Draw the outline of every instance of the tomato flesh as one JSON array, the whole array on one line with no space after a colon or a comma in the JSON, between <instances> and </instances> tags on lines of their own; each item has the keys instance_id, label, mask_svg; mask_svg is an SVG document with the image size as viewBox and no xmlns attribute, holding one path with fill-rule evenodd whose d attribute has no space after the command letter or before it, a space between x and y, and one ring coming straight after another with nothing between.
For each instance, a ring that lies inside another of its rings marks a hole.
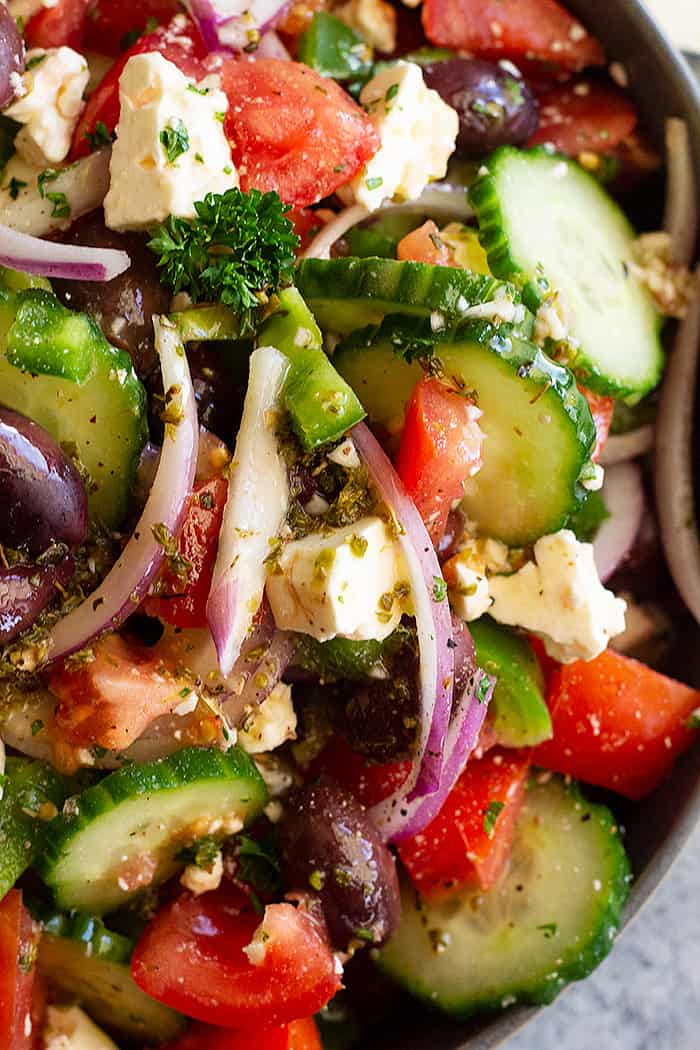
<instances>
[{"instance_id":1,"label":"tomato flesh","mask_svg":"<svg viewBox=\"0 0 700 1050\"><path fill-rule=\"evenodd\" d=\"M464 481L475 474L481 466L483 435L478 425L479 410L463 396L450 389L438 379L424 376L417 383L408 406L396 464L398 474L421 515L433 542L437 544L445 531L448 516L453 502L462 497Z\"/></svg>"},{"instance_id":2,"label":"tomato flesh","mask_svg":"<svg viewBox=\"0 0 700 1050\"><path fill-rule=\"evenodd\" d=\"M310 775L314 777L327 773L342 787L353 794L365 807L369 808L384 800L400 788L408 776L411 768L411 762L407 760L380 764L372 762L351 749L345 740L336 735L310 766Z\"/></svg>"},{"instance_id":3,"label":"tomato flesh","mask_svg":"<svg viewBox=\"0 0 700 1050\"><path fill-rule=\"evenodd\" d=\"M167 25L181 8L177 0L140 0L136 3L122 0L98 0L91 8L85 27L84 45L87 50L110 56L120 56L125 49L125 42L130 40L135 44L134 35L146 33L148 27L151 31L159 25Z\"/></svg>"},{"instance_id":4,"label":"tomato flesh","mask_svg":"<svg viewBox=\"0 0 700 1050\"><path fill-rule=\"evenodd\" d=\"M251 1032L219 1027L202 1023L196 1023L183 1035L174 1042L167 1045L163 1050L322 1050L319 1034L313 1018L306 1018L278 1028Z\"/></svg>"},{"instance_id":5,"label":"tomato flesh","mask_svg":"<svg viewBox=\"0 0 700 1050\"><path fill-rule=\"evenodd\" d=\"M425 0L421 14L427 39L436 46L466 51L478 56L496 60L503 58L535 60L573 71L604 63L604 53L598 41L584 30L578 21L555 0Z\"/></svg>"},{"instance_id":6,"label":"tomato flesh","mask_svg":"<svg viewBox=\"0 0 700 1050\"><path fill-rule=\"evenodd\" d=\"M378 135L366 114L339 85L299 63L270 58L253 61L226 60L219 71L229 106L224 126L243 190L277 191L285 202L298 207L309 205L331 194L354 175L379 147Z\"/></svg>"},{"instance_id":7,"label":"tomato flesh","mask_svg":"<svg viewBox=\"0 0 700 1050\"><path fill-rule=\"evenodd\" d=\"M654 790L669 772L676 757L690 746L696 735L687 721L700 705L700 692L661 674L634 660L608 649L594 660L561 666L548 678L547 699L553 721L553 738L535 748L533 762L544 767L617 792L632 799L638 799Z\"/></svg>"},{"instance_id":8,"label":"tomato flesh","mask_svg":"<svg viewBox=\"0 0 700 1050\"><path fill-rule=\"evenodd\" d=\"M540 94L540 125L528 145L552 143L557 151L575 157L583 153L609 153L634 132L638 121L636 109L628 96L614 86L592 81L581 80L575 83L555 87Z\"/></svg>"},{"instance_id":9,"label":"tomato flesh","mask_svg":"<svg viewBox=\"0 0 700 1050\"><path fill-rule=\"evenodd\" d=\"M28 48L51 48L67 46L77 50L82 49L90 0L58 0L55 6L45 7L32 16L25 27L24 33Z\"/></svg>"},{"instance_id":10,"label":"tomato flesh","mask_svg":"<svg viewBox=\"0 0 700 1050\"><path fill-rule=\"evenodd\" d=\"M510 852L516 820L522 806L529 764L529 751L495 748L479 760L471 759L447 798L440 812L426 828L413 838L403 841L399 847L399 855L414 885L424 896L435 896L451 889L472 886L489 889L496 884L506 864Z\"/></svg>"},{"instance_id":11,"label":"tomato flesh","mask_svg":"<svg viewBox=\"0 0 700 1050\"><path fill-rule=\"evenodd\" d=\"M187 628L203 628L207 626L206 607L218 546L218 538L228 491L228 480L218 477L197 485L188 500L185 517L178 541L178 552L189 564L186 581L182 581L167 567L162 573L156 586L155 594L148 597L144 604L144 611L176 627Z\"/></svg>"},{"instance_id":12,"label":"tomato flesh","mask_svg":"<svg viewBox=\"0 0 700 1050\"><path fill-rule=\"evenodd\" d=\"M591 456L592 461L597 463L608 438L612 421L614 409L614 398L598 394L579 386L588 403L596 430L596 443Z\"/></svg>"},{"instance_id":13,"label":"tomato flesh","mask_svg":"<svg viewBox=\"0 0 700 1050\"><path fill-rule=\"evenodd\" d=\"M432 220L428 220L420 227L404 236L397 245L397 256L399 260L413 261L442 266L454 265L451 259L451 254L446 244L440 240L438 227Z\"/></svg>"},{"instance_id":14,"label":"tomato flesh","mask_svg":"<svg viewBox=\"0 0 700 1050\"><path fill-rule=\"evenodd\" d=\"M22 902L22 892L16 889L9 891L0 903L0 1050L32 1050L35 1044L34 1021L37 1015L33 1008L32 996L35 974L35 957L40 931Z\"/></svg>"},{"instance_id":15,"label":"tomato flesh","mask_svg":"<svg viewBox=\"0 0 700 1050\"><path fill-rule=\"evenodd\" d=\"M150 995L189 1016L215 1024L246 1030L282 1025L313 1014L327 1002L341 986L324 932L307 912L288 903L268 905L263 920L265 935L264 954L259 966L251 963L243 950L250 943L261 921L242 894L226 886L195 899L186 894L164 906L150 923L136 947L131 963L132 977Z\"/></svg>"}]
</instances>

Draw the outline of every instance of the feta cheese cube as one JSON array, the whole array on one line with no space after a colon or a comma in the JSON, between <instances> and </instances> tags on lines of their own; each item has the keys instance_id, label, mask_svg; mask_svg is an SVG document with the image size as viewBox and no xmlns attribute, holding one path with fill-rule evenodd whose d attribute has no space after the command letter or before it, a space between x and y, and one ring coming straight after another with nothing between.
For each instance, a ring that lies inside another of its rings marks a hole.
<instances>
[{"instance_id":1,"label":"feta cheese cube","mask_svg":"<svg viewBox=\"0 0 700 1050\"><path fill-rule=\"evenodd\" d=\"M210 192L221 193L239 183L221 120L228 104L225 94L208 79L197 86L171 62L156 52L132 56L127 63L120 79L120 117L110 165L110 187L104 202L106 226L116 230L145 228L162 221L170 214L187 218L195 216L194 204Z\"/></svg>"},{"instance_id":2,"label":"feta cheese cube","mask_svg":"<svg viewBox=\"0 0 700 1050\"><path fill-rule=\"evenodd\" d=\"M366 84L360 95L360 101L365 108L381 139L381 146L359 174L339 191L345 202L361 204L370 211L377 210L386 199L411 200L418 198L429 182L445 175L449 158L454 151L459 124L457 112L442 100L439 94L426 86L421 68L415 63L400 61L383 69Z\"/></svg>"},{"instance_id":3,"label":"feta cheese cube","mask_svg":"<svg viewBox=\"0 0 700 1050\"><path fill-rule=\"evenodd\" d=\"M222 854L220 849L216 854L211 864L207 867L201 867L195 864L190 864L186 866L180 878L180 883L196 896L218 889L221 883L224 871Z\"/></svg>"},{"instance_id":4,"label":"feta cheese cube","mask_svg":"<svg viewBox=\"0 0 700 1050\"><path fill-rule=\"evenodd\" d=\"M539 538L534 547L535 562L529 562L510 577L498 575L490 578L490 589L493 600L489 615L503 624L521 627L541 637L548 654L564 664L580 659L592 660L606 648L610 639L624 631L626 603L602 586L594 562L592 545L578 542L570 530L562 530L555 534Z\"/></svg>"},{"instance_id":5,"label":"feta cheese cube","mask_svg":"<svg viewBox=\"0 0 700 1050\"><path fill-rule=\"evenodd\" d=\"M455 613L467 622L477 619L488 611L492 602L488 576L493 573L510 571L509 552L505 544L490 537L474 537L465 542L457 554L448 560L442 568L449 588L450 603Z\"/></svg>"},{"instance_id":6,"label":"feta cheese cube","mask_svg":"<svg viewBox=\"0 0 700 1050\"><path fill-rule=\"evenodd\" d=\"M238 742L245 751L251 754L257 754L275 750L288 740L296 738L297 717L292 703L290 686L280 682L272 690L268 696L258 707L254 708L243 724L238 734Z\"/></svg>"},{"instance_id":7,"label":"feta cheese cube","mask_svg":"<svg viewBox=\"0 0 700 1050\"><path fill-rule=\"evenodd\" d=\"M5 110L5 114L23 125L15 139L15 147L20 156L30 164L44 166L60 163L68 154L73 133L83 107L83 94L89 79L88 65L84 57L69 47L46 49L31 49L27 55L20 96Z\"/></svg>"},{"instance_id":8,"label":"feta cheese cube","mask_svg":"<svg viewBox=\"0 0 700 1050\"><path fill-rule=\"evenodd\" d=\"M307 633L321 641L339 636L357 640L384 639L396 628L402 615L406 575L399 548L383 520L374 516L368 516L351 525L290 542L284 548L277 564L267 578L267 595L278 628Z\"/></svg>"},{"instance_id":9,"label":"feta cheese cube","mask_svg":"<svg viewBox=\"0 0 700 1050\"><path fill-rule=\"evenodd\" d=\"M65 1006L49 1005L46 1012L46 1021L42 1035L44 1050L117 1050L116 1044L76 1005Z\"/></svg>"}]
</instances>

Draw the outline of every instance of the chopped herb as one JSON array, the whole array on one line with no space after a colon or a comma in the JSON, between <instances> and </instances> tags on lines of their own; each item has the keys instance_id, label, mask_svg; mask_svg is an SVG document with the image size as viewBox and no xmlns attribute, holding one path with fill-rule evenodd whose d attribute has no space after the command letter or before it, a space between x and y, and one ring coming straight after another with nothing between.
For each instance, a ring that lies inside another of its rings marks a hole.
<instances>
[{"instance_id":1,"label":"chopped herb","mask_svg":"<svg viewBox=\"0 0 700 1050\"><path fill-rule=\"evenodd\" d=\"M238 857L237 878L249 884L262 893L276 893L281 884L280 865L277 853L274 834L270 833L263 839L254 839L246 835L238 835Z\"/></svg>"},{"instance_id":2,"label":"chopped herb","mask_svg":"<svg viewBox=\"0 0 700 1050\"><path fill-rule=\"evenodd\" d=\"M695 710L689 717L685 723L687 728L692 729L700 729L700 712Z\"/></svg>"},{"instance_id":3,"label":"chopped herb","mask_svg":"<svg viewBox=\"0 0 700 1050\"><path fill-rule=\"evenodd\" d=\"M163 522L152 525L152 534L165 553L168 569L182 586L186 586L192 567L192 563L180 553L177 541Z\"/></svg>"},{"instance_id":4,"label":"chopped herb","mask_svg":"<svg viewBox=\"0 0 700 1050\"><path fill-rule=\"evenodd\" d=\"M45 189L46 183L54 181L58 178L61 173L60 170L50 168L46 168L37 175L37 185L41 198L46 198L46 193Z\"/></svg>"},{"instance_id":5,"label":"chopped herb","mask_svg":"<svg viewBox=\"0 0 700 1050\"><path fill-rule=\"evenodd\" d=\"M199 503L202 508L209 510L213 508L214 504L214 499L212 493L207 491L205 491L200 494L199 499Z\"/></svg>"},{"instance_id":6,"label":"chopped herb","mask_svg":"<svg viewBox=\"0 0 700 1050\"><path fill-rule=\"evenodd\" d=\"M166 154L169 164L175 164L178 158L190 149L190 142L188 130L180 118L174 118L171 124L161 130L160 137L160 141Z\"/></svg>"},{"instance_id":7,"label":"chopped herb","mask_svg":"<svg viewBox=\"0 0 700 1050\"><path fill-rule=\"evenodd\" d=\"M187 86L187 90L197 94L203 96L208 94L209 89L205 87L198 87L195 83L191 82Z\"/></svg>"},{"instance_id":8,"label":"chopped herb","mask_svg":"<svg viewBox=\"0 0 700 1050\"><path fill-rule=\"evenodd\" d=\"M107 753L107 748L96 744L91 747L91 754L95 760L99 760L105 757Z\"/></svg>"},{"instance_id":9,"label":"chopped herb","mask_svg":"<svg viewBox=\"0 0 700 1050\"><path fill-rule=\"evenodd\" d=\"M187 698L191 694L192 690L188 687L183 687L180 691L178 695L182 698Z\"/></svg>"},{"instance_id":10,"label":"chopped herb","mask_svg":"<svg viewBox=\"0 0 700 1050\"><path fill-rule=\"evenodd\" d=\"M21 189L27 186L27 182L18 179L12 176L8 185L8 191L12 200L16 200Z\"/></svg>"},{"instance_id":11,"label":"chopped herb","mask_svg":"<svg viewBox=\"0 0 700 1050\"><path fill-rule=\"evenodd\" d=\"M491 686L491 680L489 676L483 673L480 677L476 686L475 694L478 702L483 703L486 701L487 695Z\"/></svg>"},{"instance_id":12,"label":"chopped herb","mask_svg":"<svg viewBox=\"0 0 700 1050\"><path fill-rule=\"evenodd\" d=\"M485 832L490 838L493 837L497 820L499 815L504 808L504 803L499 801L490 801L484 813L483 827Z\"/></svg>"},{"instance_id":13,"label":"chopped herb","mask_svg":"<svg viewBox=\"0 0 700 1050\"><path fill-rule=\"evenodd\" d=\"M440 602L446 599L448 591L447 585L444 579L438 576L433 576L433 597L436 602Z\"/></svg>"},{"instance_id":14,"label":"chopped herb","mask_svg":"<svg viewBox=\"0 0 700 1050\"><path fill-rule=\"evenodd\" d=\"M29 71L35 68L43 62L48 57L48 53L46 52L39 55L35 55L28 59L25 65L25 71Z\"/></svg>"},{"instance_id":15,"label":"chopped herb","mask_svg":"<svg viewBox=\"0 0 700 1050\"><path fill-rule=\"evenodd\" d=\"M194 153L194 158L197 163L204 164L204 159L201 153L199 152Z\"/></svg>"},{"instance_id":16,"label":"chopped herb","mask_svg":"<svg viewBox=\"0 0 700 1050\"><path fill-rule=\"evenodd\" d=\"M383 177L371 177L366 179L365 180L365 185L368 190L373 190L378 188L383 185Z\"/></svg>"},{"instance_id":17,"label":"chopped herb","mask_svg":"<svg viewBox=\"0 0 700 1050\"><path fill-rule=\"evenodd\" d=\"M394 99L397 95L399 91L399 84L394 82L387 90L385 96L385 101L388 102Z\"/></svg>"},{"instance_id":18,"label":"chopped herb","mask_svg":"<svg viewBox=\"0 0 700 1050\"><path fill-rule=\"evenodd\" d=\"M276 192L263 193L254 189L247 194L234 186L223 194L208 193L204 200L195 203L196 218L192 221L171 216L157 228L148 246L158 257L164 281L176 292L186 289L195 301L221 302L237 311L241 317L241 334L252 330L256 310L268 302L271 295L292 281L295 258L294 252L299 242L286 215L290 208L283 204Z\"/></svg>"},{"instance_id":19,"label":"chopped herb","mask_svg":"<svg viewBox=\"0 0 700 1050\"><path fill-rule=\"evenodd\" d=\"M339 163L334 166L333 171L335 173L341 173L345 172L347 165L344 163Z\"/></svg>"},{"instance_id":20,"label":"chopped herb","mask_svg":"<svg viewBox=\"0 0 700 1050\"><path fill-rule=\"evenodd\" d=\"M214 114L216 120L223 124L225 120L226 115L226 111L219 111Z\"/></svg>"},{"instance_id":21,"label":"chopped herb","mask_svg":"<svg viewBox=\"0 0 700 1050\"><path fill-rule=\"evenodd\" d=\"M71 214L71 207L64 193L60 192L50 192L45 194L46 199L53 203L53 208L51 214L52 218L68 218Z\"/></svg>"},{"instance_id":22,"label":"chopped herb","mask_svg":"<svg viewBox=\"0 0 700 1050\"><path fill-rule=\"evenodd\" d=\"M91 151L95 151L112 143L112 137L106 125L103 121L97 121L93 132L86 132L84 136L89 146Z\"/></svg>"},{"instance_id":23,"label":"chopped herb","mask_svg":"<svg viewBox=\"0 0 700 1050\"><path fill-rule=\"evenodd\" d=\"M354 935L358 940L363 941L367 943L373 943L375 939L373 932L370 929L359 928L354 931Z\"/></svg>"},{"instance_id":24,"label":"chopped herb","mask_svg":"<svg viewBox=\"0 0 700 1050\"><path fill-rule=\"evenodd\" d=\"M552 923L543 924L536 927L538 931L543 931L545 938L549 939L553 938L556 934L558 930L557 922L550 922Z\"/></svg>"},{"instance_id":25,"label":"chopped herb","mask_svg":"<svg viewBox=\"0 0 700 1050\"><path fill-rule=\"evenodd\" d=\"M144 35L152 34L158 27L158 20L151 16L148 19L143 29L132 29L122 35L120 39L120 49L124 51L128 50Z\"/></svg>"},{"instance_id":26,"label":"chopped herb","mask_svg":"<svg viewBox=\"0 0 700 1050\"><path fill-rule=\"evenodd\" d=\"M325 879L322 871L316 869L309 874L308 879L310 886L315 890L319 892L322 890Z\"/></svg>"},{"instance_id":27,"label":"chopped herb","mask_svg":"<svg viewBox=\"0 0 700 1050\"><path fill-rule=\"evenodd\" d=\"M33 737L37 735L41 732L44 727L44 723L42 719L38 719L33 721L31 725L31 734Z\"/></svg>"},{"instance_id":28,"label":"chopped herb","mask_svg":"<svg viewBox=\"0 0 700 1050\"><path fill-rule=\"evenodd\" d=\"M193 864L199 868L210 871L220 850L220 843L210 835L199 840L193 844L180 850L177 855L177 860L189 864Z\"/></svg>"},{"instance_id":29,"label":"chopped herb","mask_svg":"<svg viewBox=\"0 0 700 1050\"><path fill-rule=\"evenodd\" d=\"M353 555L359 558L363 557L366 552L368 547L368 543L367 539L354 533L349 539L348 544Z\"/></svg>"}]
</instances>

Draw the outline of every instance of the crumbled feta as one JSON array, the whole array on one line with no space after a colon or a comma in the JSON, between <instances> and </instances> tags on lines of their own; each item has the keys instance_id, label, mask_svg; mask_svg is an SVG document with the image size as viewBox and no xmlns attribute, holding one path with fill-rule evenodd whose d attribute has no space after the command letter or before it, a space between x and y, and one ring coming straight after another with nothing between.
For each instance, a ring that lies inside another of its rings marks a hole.
<instances>
[{"instance_id":1,"label":"crumbled feta","mask_svg":"<svg viewBox=\"0 0 700 1050\"><path fill-rule=\"evenodd\" d=\"M292 702L290 686L279 681L264 701L249 714L238 734L238 743L248 753L255 754L273 751L287 741L296 738L297 719Z\"/></svg>"},{"instance_id":2,"label":"crumbled feta","mask_svg":"<svg viewBox=\"0 0 700 1050\"><path fill-rule=\"evenodd\" d=\"M603 486L605 474L604 469L600 464L591 462L588 465L588 470L586 474L582 474L580 481L583 488L590 492L599 491Z\"/></svg>"},{"instance_id":3,"label":"crumbled feta","mask_svg":"<svg viewBox=\"0 0 700 1050\"><path fill-rule=\"evenodd\" d=\"M670 236L662 231L642 234L633 244L634 258L628 264L631 273L639 281L644 284L653 297L658 308L664 315L682 319L686 316L689 302L698 292L697 278L686 268L675 264L673 257L673 246Z\"/></svg>"},{"instance_id":4,"label":"crumbled feta","mask_svg":"<svg viewBox=\"0 0 700 1050\"><path fill-rule=\"evenodd\" d=\"M444 177L449 157L454 152L459 123L457 112L442 100L438 93L426 86L421 68L413 63L400 61L383 69L366 84L360 95L360 99L380 137L381 147L358 175L339 191L346 203L355 202L374 212L386 199L413 200L419 196L431 180Z\"/></svg>"},{"instance_id":5,"label":"crumbled feta","mask_svg":"<svg viewBox=\"0 0 700 1050\"><path fill-rule=\"evenodd\" d=\"M83 94L89 79L88 65L84 57L67 46L48 49L32 49L27 54L27 67L23 75L21 95L3 112L23 125L15 139L15 147L20 156L30 164L42 166L60 163L68 154L74 130L83 107Z\"/></svg>"},{"instance_id":6,"label":"crumbled feta","mask_svg":"<svg viewBox=\"0 0 700 1050\"><path fill-rule=\"evenodd\" d=\"M333 14L355 31L372 47L379 51L387 54L393 52L396 47L397 25L397 12L386 0L349 0L333 10Z\"/></svg>"},{"instance_id":7,"label":"crumbled feta","mask_svg":"<svg viewBox=\"0 0 700 1050\"><path fill-rule=\"evenodd\" d=\"M48 1005L45 1026L42 1034L43 1038L42 1046L47 1050L117 1050L116 1044L76 1005L68 1006Z\"/></svg>"},{"instance_id":8,"label":"crumbled feta","mask_svg":"<svg viewBox=\"0 0 700 1050\"><path fill-rule=\"evenodd\" d=\"M221 193L239 183L223 128L222 116L227 110L227 96L208 79L197 86L161 54L153 52L132 56L120 77L120 117L110 165L110 187L104 202L106 225L113 229L140 229L162 221L170 214L187 218L195 216L194 203L203 199L208 192Z\"/></svg>"},{"instance_id":9,"label":"crumbled feta","mask_svg":"<svg viewBox=\"0 0 700 1050\"><path fill-rule=\"evenodd\" d=\"M449 589L450 603L455 613L467 622L477 619L488 611L492 602L488 578L490 574L510 571L509 550L501 541L488 537L468 539L457 553L442 566Z\"/></svg>"},{"instance_id":10,"label":"crumbled feta","mask_svg":"<svg viewBox=\"0 0 700 1050\"><path fill-rule=\"evenodd\" d=\"M264 927L264 919L256 929L249 944L242 948L252 966L261 966L265 959L267 943L271 937Z\"/></svg>"},{"instance_id":11,"label":"crumbled feta","mask_svg":"<svg viewBox=\"0 0 700 1050\"><path fill-rule=\"evenodd\" d=\"M534 547L534 561L528 562L517 572L509 576L496 575L490 579L490 589L493 603L489 611L493 618L504 624L521 627L541 637L549 655L562 663L593 659L605 649L610 639L625 630L625 602L603 587L596 572L592 545L578 542L570 530L562 530L555 534L539 538Z\"/></svg>"},{"instance_id":12,"label":"crumbled feta","mask_svg":"<svg viewBox=\"0 0 700 1050\"><path fill-rule=\"evenodd\" d=\"M339 636L360 640L385 638L395 629L402 615L407 579L398 545L381 518L368 516L351 525L290 542L284 548L276 565L267 577L267 595L277 626L281 629L299 631L323 641Z\"/></svg>"},{"instance_id":13,"label":"crumbled feta","mask_svg":"<svg viewBox=\"0 0 700 1050\"><path fill-rule=\"evenodd\" d=\"M526 311L524 305L514 302L512 294L506 286L502 286L497 289L493 299L470 307L463 311L460 317L490 320L497 324L504 323L511 324L520 323L525 319Z\"/></svg>"},{"instance_id":14,"label":"crumbled feta","mask_svg":"<svg viewBox=\"0 0 700 1050\"><path fill-rule=\"evenodd\" d=\"M329 461L351 470L360 468L361 463L354 443L350 438L346 438L335 448L329 453L327 457Z\"/></svg>"},{"instance_id":15,"label":"crumbled feta","mask_svg":"<svg viewBox=\"0 0 700 1050\"><path fill-rule=\"evenodd\" d=\"M211 864L207 867L201 867L195 864L190 864L186 866L180 877L180 883L196 896L218 889L221 883L224 871L222 854L219 849Z\"/></svg>"}]
</instances>

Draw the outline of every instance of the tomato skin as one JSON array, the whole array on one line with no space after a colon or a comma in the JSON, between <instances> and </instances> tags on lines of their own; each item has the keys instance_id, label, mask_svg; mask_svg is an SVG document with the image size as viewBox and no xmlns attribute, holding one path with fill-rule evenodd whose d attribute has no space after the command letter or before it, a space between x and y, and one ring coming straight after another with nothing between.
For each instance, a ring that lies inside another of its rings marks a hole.
<instances>
[{"instance_id":1,"label":"tomato skin","mask_svg":"<svg viewBox=\"0 0 700 1050\"><path fill-rule=\"evenodd\" d=\"M339 85L299 63L270 58L254 60L226 60L219 71L229 105L224 127L243 189L276 190L286 203L300 207L315 203L349 180L379 148L379 138L366 114Z\"/></svg>"},{"instance_id":2,"label":"tomato skin","mask_svg":"<svg viewBox=\"0 0 700 1050\"><path fill-rule=\"evenodd\" d=\"M24 30L25 39L29 48L51 48L65 46L78 50L82 49L87 20L87 13L91 0L59 0L55 6L43 8L29 20Z\"/></svg>"},{"instance_id":3,"label":"tomato skin","mask_svg":"<svg viewBox=\"0 0 700 1050\"><path fill-rule=\"evenodd\" d=\"M185 894L161 908L138 942L131 963L132 976L140 987L155 998L193 1018L248 1031L282 1025L313 1014L330 999L341 986L325 934L308 912L287 903L268 905L262 922L268 936L261 965L252 965L242 949L250 943L261 921L243 895L226 885L197 899Z\"/></svg>"},{"instance_id":4,"label":"tomato skin","mask_svg":"<svg viewBox=\"0 0 700 1050\"><path fill-rule=\"evenodd\" d=\"M613 86L593 81L581 80L575 83L555 87L539 94L540 112L540 126L529 142L529 146L551 143L560 152L577 158L581 153L610 153L634 132L638 121L637 113L633 103L626 94Z\"/></svg>"},{"instance_id":5,"label":"tomato skin","mask_svg":"<svg viewBox=\"0 0 700 1050\"><path fill-rule=\"evenodd\" d=\"M581 37L581 24L555 0L425 0L421 14L427 39L436 46L471 52L476 56L497 60L502 58L534 60L572 71L578 71L587 66L602 64L605 58L601 44L585 31Z\"/></svg>"},{"instance_id":6,"label":"tomato skin","mask_svg":"<svg viewBox=\"0 0 700 1050\"><path fill-rule=\"evenodd\" d=\"M382 764L374 763L352 750L348 743L336 735L310 766L309 774L312 778L327 773L342 787L353 794L365 807L370 808L388 797L403 784L410 772L412 762L405 760Z\"/></svg>"},{"instance_id":7,"label":"tomato skin","mask_svg":"<svg viewBox=\"0 0 700 1050\"><path fill-rule=\"evenodd\" d=\"M86 50L117 57L124 52L123 41L136 31L145 32L146 26L154 21L159 25L167 25L181 8L177 0L140 0L136 3L123 0L98 0L91 8L85 25L84 44Z\"/></svg>"},{"instance_id":8,"label":"tomato skin","mask_svg":"<svg viewBox=\"0 0 700 1050\"><path fill-rule=\"evenodd\" d=\"M477 421L481 413L472 403L437 379L424 376L417 383L408 406L396 463L397 472L423 519L433 542L437 544L445 530L452 503L462 497L464 481L478 470L482 461L482 434Z\"/></svg>"},{"instance_id":9,"label":"tomato skin","mask_svg":"<svg viewBox=\"0 0 700 1050\"><path fill-rule=\"evenodd\" d=\"M594 463L598 462L609 435L614 409L614 398L597 394L579 385L579 389L585 397L591 411L596 431L596 443L591 458Z\"/></svg>"},{"instance_id":10,"label":"tomato skin","mask_svg":"<svg viewBox=\"0 0 700 1050\"><path fill-rule=\"evenodd\" d=\"M538 746L534 751L533 762L553 771L574 776L586 782L604 787L635 800L653 791L669 772L676 757L693 743L697 734L687 726L688 718L700 704L700 692L656 672L639 662L608 649L594 660L563 665L549 677L546 699L552 716L554 734L552 739Z\"/></svg>"},{"instance_id":11,"label":"tomato skin","mask_svg":"<svg viewBox=\"0 0 700 1050\"><path fill-rule=\"evenodd\" d=\"M401 239L397 246L397 258L401 260L414 261L443 266L454 265L448 247L439 239L439 230L434 221L428 220L420 227L410 232Z\"/></svg>"},{"instance_id":12,"label":"tomato skin","mask_svg":"<svg viewBox=\"0 0 700 1050\"><path fill-rule=\"evenodd\" d=\"M35 951L40 935L40 930L22 904L22 891L15 889L9 891L0 903L0 1050L31 1050L34 1046L33 1024L27 1024L27 1017L37 1016L32 1005L32 993L35 975Z\"/></svg>"},{"instance_id":13,"label":"tomato skin","mask_svg":"<svg viewBox=\"0 0 700 1050\"><path fill-rule=\"evenodd\" d=\"M172 23L140 38L112 66L90 96L74 131L69 160L75 160L90 153L90 148L86 135L94 132L97 124L102 123L111 135L118 122L119 116L119 79L127 62L133 55L150 52L159 52L188 76L198 80L208 74L203 61L208 52L193 22L184 15L179 15Z\"/></svg>"},{"instance_id":14,"label":"tomato skin","mask_svg":"<svg viewBox=\"0 0 700 1050\"><path fill-rule=\"evenodd\" d=\"M398 849L399 855L412 881L421 894L431 897L457 887L476 886L488 890L496 884L508 860L516 820L523 803L530 756L529 751L495 748L479 760L471 759L434 820L418 835L402 842ZM492 835L485 829L485 819L489 804L494 802L503 803L503 808L495 818Z\"/></svg>"},{"instance_id":15,"label":"tomato skin","mask_svg":"<svg viewBox=\"0 0 700 1050\"><path fill-rule=\"evenodd\" d=\"M196 1022L185 1034L166 1046L162 1050L322 1050L317 1028L312 1018L306 1018L282 1027L263 1031L244 1032Z\"/></svg>"},{"instance_id":16,"label":"tomato skin","mask_svg":"<svg viewBox=\"0 0 700 1050\"><path fill-rule=\"evenodd\" d=\"M188 500L185 518L178 541L178 551L191 565L185 585L167 568L160 574L157 593L149 596L144 603L144 611L175 627L188 628L203 628L207 626L206 607L218 546L218 538L228 491L228 480L218 477L197 485Z\"/></svg>"}]
</instances>

